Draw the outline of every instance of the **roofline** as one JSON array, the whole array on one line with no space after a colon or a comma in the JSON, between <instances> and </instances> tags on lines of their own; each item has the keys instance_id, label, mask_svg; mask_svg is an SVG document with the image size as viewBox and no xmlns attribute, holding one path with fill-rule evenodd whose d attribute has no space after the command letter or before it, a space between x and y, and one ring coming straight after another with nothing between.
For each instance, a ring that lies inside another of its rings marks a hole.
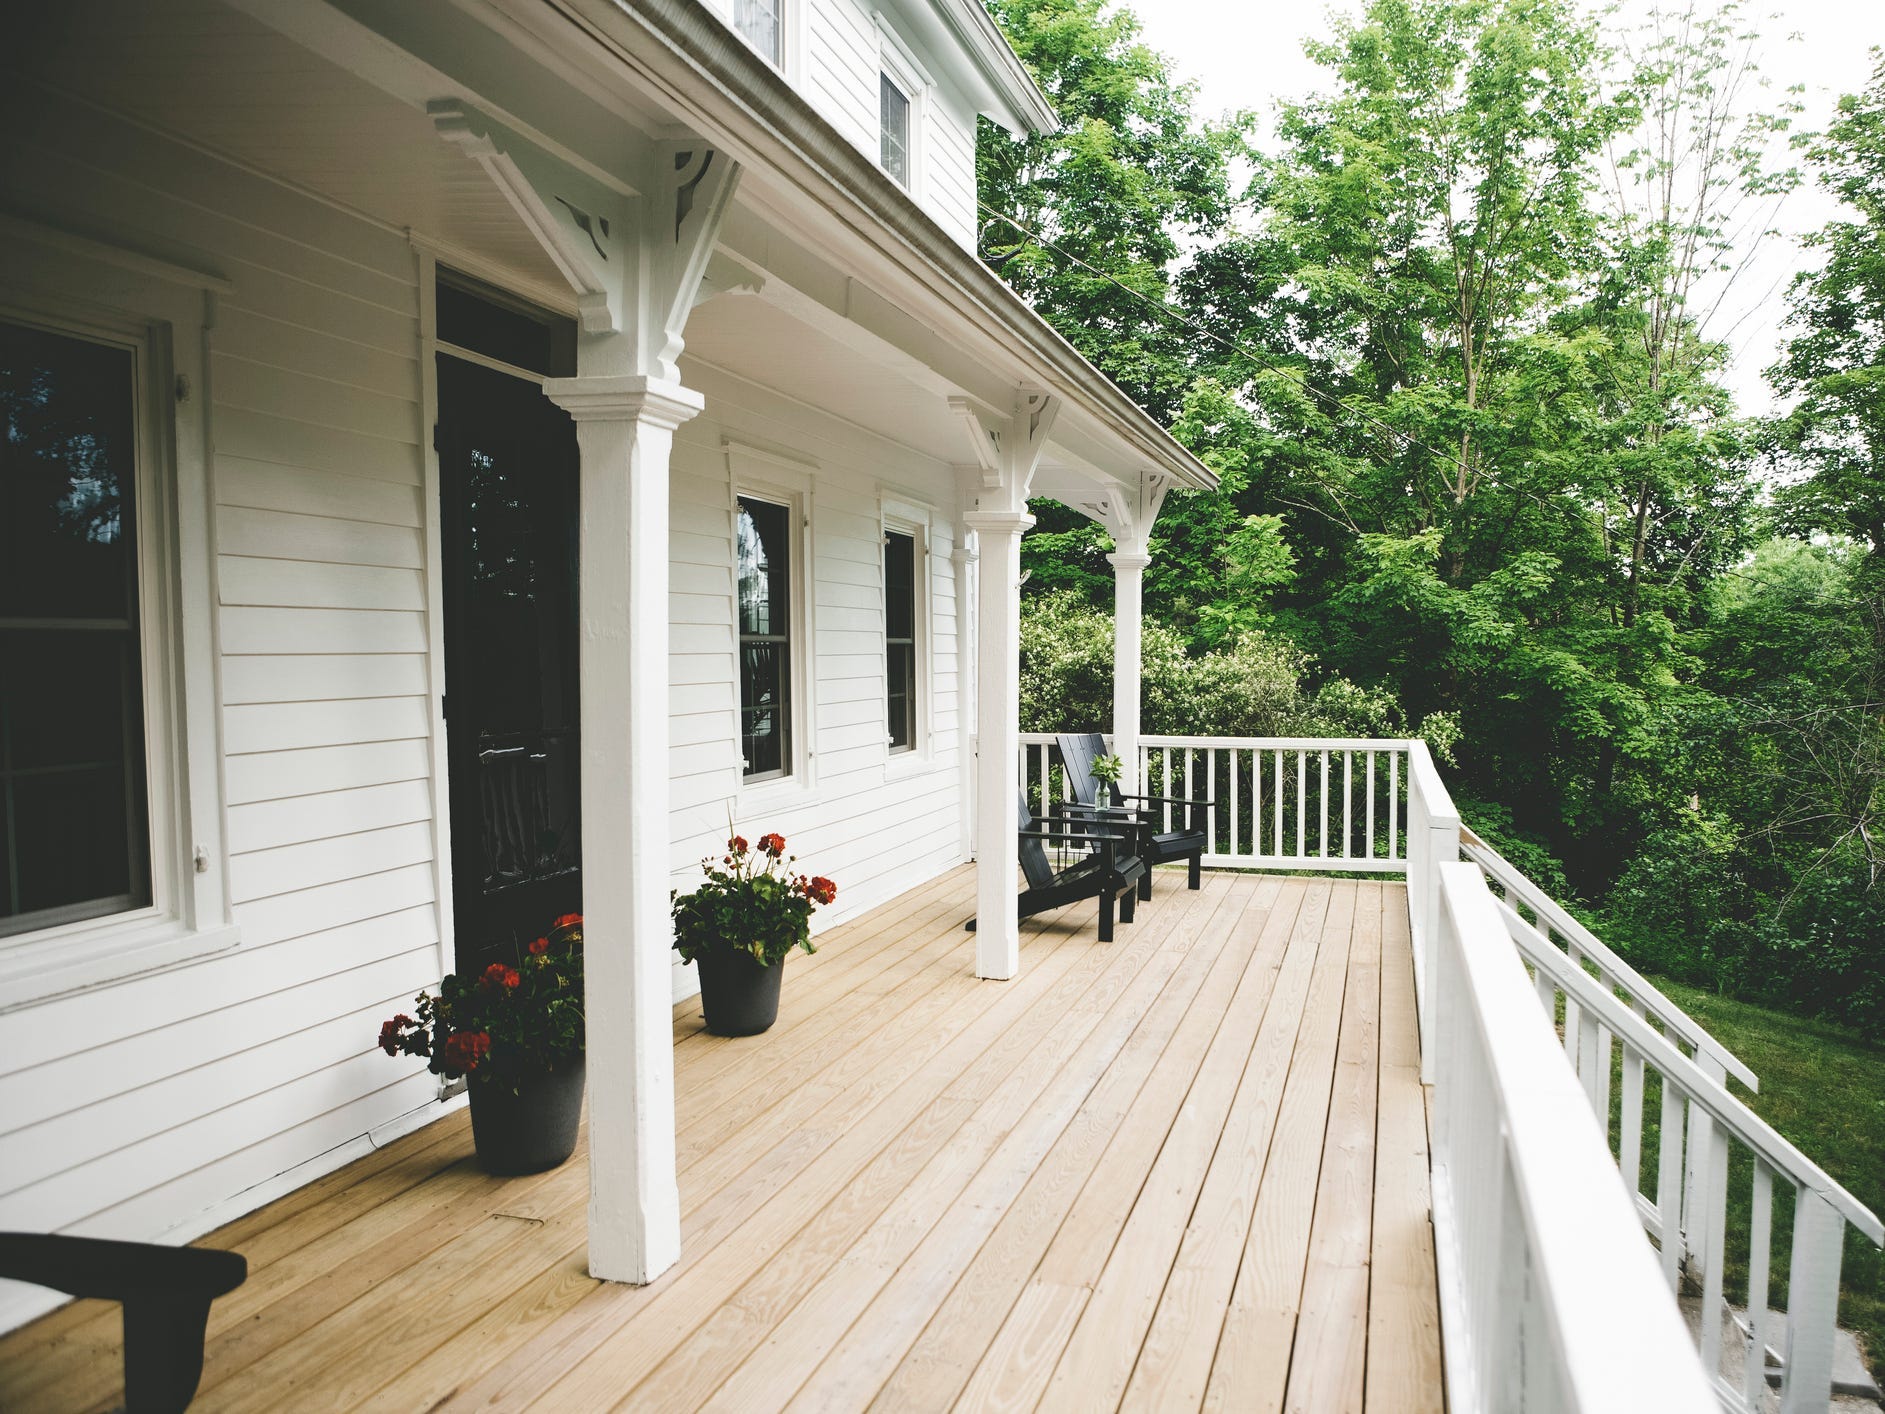
<instances>
[{"instance_id":1,"label":"roofline","mask_svg":"<svg viewBox=\"0 0 1885 1414\"><path fill-rule=\"evenodd\" d=\"M1050 100L1008 41L991 14L979 0L936 0L936 5L946 24L991 78L1003 98L1026 120L1033 132L1044 133L1057 130L1061 122Z\"/></svg>"},{"instance_id":2,"label":"roofline","mask_svg":"<svg viewBox=\"0 0 1885 1414\"><path fill-rule=\"evenodd\" d=\"M1076 397L1089 413L1098 415L1149 466L1165 470L1186 488L1214 489L1218 478L1060 335L971 251L966 250L881 169L810 106L769 63L736 36L697 0L549 0L549 5L570 22L567 31L541 36L554 44L588 49L620 64L705 137L724 144L739 160L764 162L804 189L832 216L899 270L911 283L946 298L983 336L1003 346L1042 385ZM498 0L500 7L521 17L541 17L541 0Z\"/></svg>"}]
</instances>

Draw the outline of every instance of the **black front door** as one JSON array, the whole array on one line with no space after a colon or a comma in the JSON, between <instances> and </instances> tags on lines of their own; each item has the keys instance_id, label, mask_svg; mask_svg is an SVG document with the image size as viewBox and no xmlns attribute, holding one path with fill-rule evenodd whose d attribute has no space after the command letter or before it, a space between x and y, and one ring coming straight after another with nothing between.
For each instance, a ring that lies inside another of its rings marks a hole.
<instances>
[{"instance_id":1,"label":"black front door","mask_svg":"<svg viewBox=\"0 0 1885 1414\"><path fill-rule=\"evenodd\" d=\"M577 604L577 447L573 421L545 397L537 383L441 352L438 356L438 425L445 609L446 703L456 966L459 971L480 970L493 960L515 961L520 947L543 932L557 915L581 909Z\"/></svg>"}]
</instances>

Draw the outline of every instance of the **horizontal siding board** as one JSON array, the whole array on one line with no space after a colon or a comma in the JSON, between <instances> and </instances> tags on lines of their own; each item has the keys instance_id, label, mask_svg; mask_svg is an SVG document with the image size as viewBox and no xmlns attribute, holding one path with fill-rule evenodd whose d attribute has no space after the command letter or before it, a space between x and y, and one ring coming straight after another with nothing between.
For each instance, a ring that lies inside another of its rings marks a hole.
<instances>
[{"instance_id":1,"label":"horizontal siding board","mask_svg":"<svg viewBox=\"0 0 1885 1414\"><path fill-rule=\"evenodd\" d=\"M380 870L430 861L434 856L431 823L417 821L233 855L230 861L231 897L238 903L348 880Z\"/></svg>"},{"instance_id":2,"label":"horizontal siding board","mask_svg":"<svg viewBox=\"0 0 1885 1414\"><path fill-rule=\"evenodd\" d=\"M223 698L228 705L426 695L429 686L427 660L422 654L355 655L265 655L225 657L223 664Z\"/></svg>"},{"instance_id":3,"label":"horizontal siding board","mask_svg":"<svg viewBox=\"0 0 1885 1414\"><path fill-rule=\"evenodd\" d=\"M423 865L410 865L349 880L341 884L325 885L237 905L235 914L244 931L244 945L264 945L331 929L434 902L435 890L431 868Z\"/></svg>"},{"instance_id":4,"label":"horizontal siding board","mask_svg":"<svg viewBox=\"0 0 1885 1414\"><path fill-rule=\"evenodd\" d=\"M265 995L291 998L300 989L381 960L425 948L437 957L437 914L429 902L275 943L264 943L251 931L235 951L179 968L144 976L113 988L65 996L0 1015L0 1074L27 1075L53 1061L126 1038L139 1037L202 1017L223 1013ZM35 1057L32 1066L20 1066L22 1057Z\"/></svg>"},{"instance_id":5,"label":"horizontal siding board","mask_svg":"<svg viewBox=\"0 0 1885 1414\"><path fill-rule=\"evenodd\" d=\"M219 309L214 341L219 353L279 367L290 368L339 384L368 389L416 404L421 396L420 367L415 344L413 353L389 352L326 330L317 330L252 310L224 305Z\"/></svg>"},{"instance_id":6,"label":"horizontal siding board","mask_svg":"<svg viewBox=\"0 0 1885 1414\"><path fill-rule=\"evenodd\" d=\"M216 517L220 548L229 553L257 557L417 569L424 564L424 536L414 527L374 524L366 521L297 514L238 506L220 506Z\"/></svg>"},{"instance_id":7,"label":"horizontal siding board","mask_svg":"<svg viewBox=\"0 0 1885 1414\"><path fill-rule=\"evenodd\" d=\"M235 806L228 811L228 836L232 855L370 831L432 819L432 802L429 782L415 780Z\"/></svg>"},{"instance_id":8,"label":"horizontal siding board","mask_svg":"<svg viewBox=\"0 0 1885 1414\"><path fill-rule=\"evenodd\" d=\"M429 778L431 754L428 742L414 739L268 753L228 759L226 766L228 800L231 805L297 797L359 787Z\"/></svg>"},{"instance_id":9,"label":"horizontal siding board","mask_svg":"<svg viewBox=\"0 0 1885 1414\"><path fill-rule=\"evenodd\" d=\"M336 654L408 654L428 651L424 615L409 612L257 607L226 607L221 614L222 646L225 653L282 655L291 653Z\"/></svg>"},{"instance_id":10,"label":"horizontal siding board","mask_svg":"<svg viewBox=\"0 0 1885 1414\"><path fill-rule=\"evenodd\" d=\"M417 485L423 481L423 464L420 446L416 442L370 437L328 427L234 407L218 407L213 424L213 441L217 454L288 466Z\"/></svg>"},{"instance_id":11,"label":"horizontal siding board","mask_svg":"<svg viewBox=\"0 0 1885 1414\"><path fill-rule=\"evenodd\" d=\"M313 561L222 555L218 563L218 589L221 604L233 606L423 611L426 607L423 573L417 569L370 565L342 565Z\"/></svg>"},{"instance_id":12,"label":"horizontal siding board","mask_svg":"<svg viewBox=\"0 0 1885 1414\"><path fill-rule=\"evenodd\" d=\"M420 487L328 472L286 467L225 456L218 459L216 486L217 499L223 506L236 506L406 527L419 527L425 523Z\"/></svg>"},{"instance_id":13,"label":"horizontal siding board","mask_svg":"<svg viewBox=\"0 0 1885 1414\"><path fill-rule=\"evenodd\" d=\"M232 756L258 752L276 752L301 748L399 740L428 736L431 724L428 704L419 698L368 698L309 703L272 703L231 706L224 713L225 749Z\"/></svg>"},{"instance_id":14,"label":"horizontal siding board","mask_svg":"<svg viewBox=\"0 0 1885 1414\"><path fill-rule=\"evenodd\" d=\"M211 378L217 402L220 407L238 408L397 441L415 441L420 420L417 402L319 378L306 373L219 354L212 359Z\"/></svg>"}]
</instances>

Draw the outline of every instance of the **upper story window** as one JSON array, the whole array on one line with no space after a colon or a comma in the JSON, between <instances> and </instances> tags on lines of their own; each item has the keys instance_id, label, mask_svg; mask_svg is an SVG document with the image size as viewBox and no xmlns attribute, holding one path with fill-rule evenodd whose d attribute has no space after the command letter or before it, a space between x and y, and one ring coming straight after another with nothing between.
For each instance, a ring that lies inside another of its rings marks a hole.
<instances>
[{"instance_id":1,"label":"upper story window","mask_svg":"<svg viewBox=\"0 0 1885 1414\"><path fill-rule=\"evenodd\" d=\"M783 31L781 10L784 0L734 0L734 27L741 35L776 67L783 67Z\"/></svg>"},{"instance_id":2,"label":"upper story window","mask_svg":"<svg viewBox=\"0 0 1885 1414\"><path fill-rule=\"evenodd\" d=\"M886 703L889 750L894 753L916 749L918 707L916 621L916 542L913 534L890 530L884 537L885 627L886 639Z\"/></svg>"},{"instance_id":3,"label":"upper story window","mask_svg":"<svg viewBox=\"0 0 1885 1414\"><path fill-rule=\"evenodd\" d=\"M911 116L912 108L910 96L888 72L880 73L880 118L881 164L885 171L903 186L910 187L912 172Z\"/></svg>"},{"instance_id":4,"label":"upper story window","mask_svg":"<svg viewBox=\"0 0 1885 1414\"><path fill-rule=\"evenodd\" d=\"M737 499L736 578L740 691L740 726L744 780L752 781L787 776L792 768L793 619L791 561L792 514L788 506L744 494Z\"/></svg>"},{"instance_id":5,"label":"upper story window","mask_svg":"<svg viewBox=\"0 0 1885 1414\"><path fill-rule=\"evenodd\" d=\"M0 321L0 935L23 933L142 908L151 903L151 850L144 717L145 650L141 633L136 352L131 348Z\"/></svg>"}]
</instances>

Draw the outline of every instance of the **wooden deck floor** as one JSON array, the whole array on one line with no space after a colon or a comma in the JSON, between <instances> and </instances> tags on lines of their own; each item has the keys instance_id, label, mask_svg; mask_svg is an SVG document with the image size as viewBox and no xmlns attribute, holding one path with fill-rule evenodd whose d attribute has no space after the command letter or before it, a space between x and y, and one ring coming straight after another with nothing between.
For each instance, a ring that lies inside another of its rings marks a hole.
<instances>
[{"instance_id":1,"label":"wooden deck floor","mask_svg":"<svg viewBox=\"0 0 1885 1414\"><path fill-rule=\"evenodd\" d=\"M248 1254L249 1283L214 1306L200 1410L434 1409L647 1410L1054 1409L1441 1410L1440 1354L1407 916L1398 883L1212 874L1194 895L1172 874L1111 946L1094 942L1090 907L1024 926L1022 976L1006 984L976 982L964 918L973 884L966 870L845 926L789 965L782 1021L767 1036L728 1042L701 1033L694 1005L676 1009L684 1261L646 1289L598 1284L583 1268L586 1165L502 1181L477 1171L463 1115L432 1126L204 1239ZM117 1308L79 1302L0 1342L0 1409L111 1409L118 1397Z\"/></svg>"}]
</instances>

